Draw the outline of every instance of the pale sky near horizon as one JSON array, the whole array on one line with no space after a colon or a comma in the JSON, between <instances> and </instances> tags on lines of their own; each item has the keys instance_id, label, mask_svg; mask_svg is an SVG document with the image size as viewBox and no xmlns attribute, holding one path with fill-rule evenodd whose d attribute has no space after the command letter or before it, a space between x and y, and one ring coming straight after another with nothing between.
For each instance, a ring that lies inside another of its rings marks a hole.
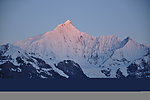
<instances>
[{"instance_id":1,"label":"pale sky near horizon","mask_svg":"<svg viewBox=\"0 0 150 100\"><path fill-rule=\"evenodd\" d=\"M48 31L52 30L59 24L63 23L67 20L71 20L71 21L80 31L85 32L90 35L96 36L107 35L116 35L121 39L125 38L129 36L139 43L150 44L150 38L149 40L150 34L150 0L0 0L0 44L7 43L12 43L18 40L23 40L29 37L38 35Z\"/></svg>"}]
</instances>

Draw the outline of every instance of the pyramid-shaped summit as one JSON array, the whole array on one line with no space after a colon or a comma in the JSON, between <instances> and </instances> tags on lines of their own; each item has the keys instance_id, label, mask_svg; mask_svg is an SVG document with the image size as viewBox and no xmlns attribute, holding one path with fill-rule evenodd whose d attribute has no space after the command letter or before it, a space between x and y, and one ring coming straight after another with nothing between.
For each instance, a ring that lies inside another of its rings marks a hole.
<instances>
[{"instance_id":1,"label":"pyramid-shaped summit","mask_svg":"<svg viewBox=\"0 0 150 100\"><path fill-rule=\"evenodd\" d=\"M63 24L60 24L53 30L58 31L63 31L61 30L66 31L74 31L72 32L78 31L79 33L79 30L74 26L70 20L65 21Z\"/></svg>"},{"instance_id":2,"label":"pyramid-shaped summit","mask_svg":"<svg viewBox=\"0 0 150 100\"><path fill-rule=\"evenodd\" d=\"M63 24L71 24L71 22L72 21L68 20Z\"/></svg>"}]
</instances>

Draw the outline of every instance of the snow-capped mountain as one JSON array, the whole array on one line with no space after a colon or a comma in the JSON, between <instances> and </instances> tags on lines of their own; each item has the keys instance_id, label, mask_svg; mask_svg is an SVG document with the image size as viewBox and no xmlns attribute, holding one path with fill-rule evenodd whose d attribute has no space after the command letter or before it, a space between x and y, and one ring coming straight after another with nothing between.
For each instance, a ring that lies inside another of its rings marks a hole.
<instances>
[{"instance_id":1,"label":"snow-capped mountain","mask_svg":"<svg viewBox=\"0 0 150 100\"><path fill-rule=\"evenodd\" d=\"M64 24L59 25L53 30L37 36L32 37L22 41L18 41L14 43L15 44L9 46L10 48L9 50L5 50L3 46L1 46L1 51L3 55L12 56L10 57L14 60L8 60L12 63L18 66L16 59L19 55L23 60L24 57L24 62L29 62L25 59L33 59L35 61L33 62L32 63L34 68L41 68L35 63L39 62L34 58L42 59L41 60L45 62L45 64L49 65L53 71L54 72L63 77L76 77L80 75L80 76L93 78L110 78L127 77L131 76L129 73L129 69L132 64L138 60L141 59L147 55L149 55L150 49L146 46L138 43L129 37L125 38L124 40L120 40L117 36L111 35L113 36L101 36L97 37L91 36L83 32L81 32L77 29L74 26L71 22L72 21L67 20ZM149 68L150 57L148 56L147 56L147 60L146 62ZM1 59L1 64L5 64L3 63L7 62ZM11 46L13 47L11 50ZM19 51L20 53L17 52Z\"/></svg>"}]
</instances>

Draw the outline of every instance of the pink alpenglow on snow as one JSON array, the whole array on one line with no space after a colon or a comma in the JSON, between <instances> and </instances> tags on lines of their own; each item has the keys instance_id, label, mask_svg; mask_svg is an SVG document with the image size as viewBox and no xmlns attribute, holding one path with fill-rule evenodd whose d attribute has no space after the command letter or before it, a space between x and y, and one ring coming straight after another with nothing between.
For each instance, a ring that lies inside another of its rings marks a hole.
<instances>
[{"instance_id":1,"label":"pink alpenglow on snow","mask_svg":"<svg viewBox=\"0 0 150 100\"><path fill-rule=\"evenodd\" d=\"M61 71L53 66L54 63L57 63L63 60L67 59L72 60L78 63L81 67L84 73L89 77L95 78L106 77L100 70L103 69L108 69L106 68L112 69L111 73L112 73L109 77L111 78L116 77L114 73L118 70L118 68L122 71L125 76L127 75L127 66L134 61L146 55L149 50L149 48L148 47L135 42L134 40L128 37L122 40L120 40L117 36L113 35L109 36L101 36L97 37L91 36L83 32L81 32L76 28L74 26L70 20L67 20L64 24L60 24L53 30L37 36L29 38L25 40L14 43L14 45L18 46L23 49L29 52L33 52L43 59L49 64L51 64L51 65L55 71L59 71L61 74Z\"/></svg>"}]
</instances>

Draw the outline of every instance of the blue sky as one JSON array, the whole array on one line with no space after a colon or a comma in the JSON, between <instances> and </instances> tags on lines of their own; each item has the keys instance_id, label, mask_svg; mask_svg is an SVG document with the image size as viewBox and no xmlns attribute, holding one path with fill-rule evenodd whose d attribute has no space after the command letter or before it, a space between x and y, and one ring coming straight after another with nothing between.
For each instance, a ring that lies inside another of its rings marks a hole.
<instances>
[{"instance_id":1,"label":"blue sky","mask_svg":"<svg viewBox=\"0 0 150 100\"><path fill-rule=\"evenodd\" d=\"M150 42L149 36L150 32L150 0L0 0L0 43L12 43L18 40L22 40L32 36L35 36L54 29L57 25L64 22L69 19L70 20L71 20L74 25L81 31L94 36L106 35L110 35L114 34L118 36L122 39L128 36L129 36L139 43L149 44Z\"/></svg>"}]
</instances>

